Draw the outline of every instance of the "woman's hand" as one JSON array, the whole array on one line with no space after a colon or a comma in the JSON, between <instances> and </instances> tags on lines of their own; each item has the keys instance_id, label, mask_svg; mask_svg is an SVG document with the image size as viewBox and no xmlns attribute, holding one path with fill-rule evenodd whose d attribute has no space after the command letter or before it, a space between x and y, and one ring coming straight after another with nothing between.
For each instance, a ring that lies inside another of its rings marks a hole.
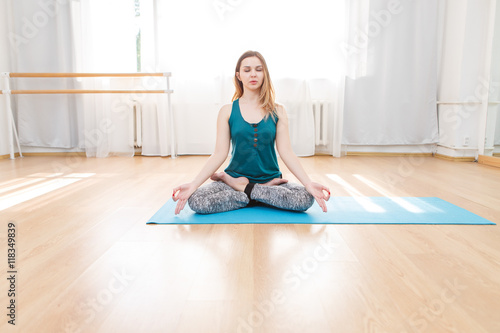
<instances>
[{"instance_id":1,"label":"woman's hand","mask_svg":"<svg viewBox=\"0 0 500 333\"><path fill-rule=\"evenodd\" d=\"M330 190L326 187L318 183L312 182L311 182L305 186L306 190L313 196L320 206L322 208L323 212L327 212L326 202L324 201L328 201L330 197ZM328 192L327 196L323 191Z\"/></svg>"},{"instance_id":2,"label":"woman's hand","mask_svg":"<svg viewBox=\"0 0 500 333\"><path fill-rule=\"evenodd\" d=\"M188 183L179 186L173 189L172 199L177 203L176 207L175 212L176 215L180 213L184 208L187 201L192 194L192 193L198 188L191 183Z\"/></svg>"}]
</instances>

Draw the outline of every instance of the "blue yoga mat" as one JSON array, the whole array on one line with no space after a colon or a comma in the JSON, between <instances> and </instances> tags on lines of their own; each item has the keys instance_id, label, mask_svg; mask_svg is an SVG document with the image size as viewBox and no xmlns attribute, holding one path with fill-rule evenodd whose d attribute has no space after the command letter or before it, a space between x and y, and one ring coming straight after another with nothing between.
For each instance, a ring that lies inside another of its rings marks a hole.
<instances>
[{"instance_id":1,"label":"blue yoga mat","mask_svg":"<svg viewBox=\"0 0 500 333\"><path fill-rule=\"evenodd\" d=\"M146 224L282 224L439 224L462 225L494 225L495 223L436 197L331 197L327 204L328 212L324 213L316 202L307 212L294 212L261 206L250 207L228 212L204 215L195 213L187 205L179 215L174 214L176 204L171 198Z\"/></svg>"}]
</instances>

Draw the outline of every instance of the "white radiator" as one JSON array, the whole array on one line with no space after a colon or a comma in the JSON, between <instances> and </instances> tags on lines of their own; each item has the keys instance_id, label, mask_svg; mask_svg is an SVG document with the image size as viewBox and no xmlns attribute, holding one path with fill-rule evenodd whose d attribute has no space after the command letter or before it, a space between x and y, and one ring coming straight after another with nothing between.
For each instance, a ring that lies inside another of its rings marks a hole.
<instances>
[{"instance_id":1,"label":"white radiator","mask_svg":"<svg viewBox=\"0 0 500 333\"><path fill-rule=\"evenodd\" d=\"M313 108L313 112L315 127L315 146L322 145L327 145L328 141L328 115L330 106L330 102L322 100L312 100Z\"/></svg>"},{"instance_id":2,"label":"white radiator","mask_svg":"<svg viewBox=\"0 0 500 333\"><path fill-rule=\"evenodd\" d=\"M132 105L132 112L129 118L129 142L130 146L135 147L142 147L142 108L140 103L134 102Z\"/></svg>"}]
</instances>

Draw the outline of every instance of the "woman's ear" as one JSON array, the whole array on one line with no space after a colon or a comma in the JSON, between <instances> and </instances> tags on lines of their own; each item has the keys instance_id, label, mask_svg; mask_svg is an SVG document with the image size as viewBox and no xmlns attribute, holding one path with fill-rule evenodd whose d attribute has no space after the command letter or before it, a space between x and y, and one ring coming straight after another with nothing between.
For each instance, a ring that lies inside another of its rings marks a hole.
<instances>
[{"instance_id":1,"label":"woman's ear","mask_svg":"<svg viewBox=\"0 0 500 333\"><path fill-rule=\"evenodd\" d=\"M236 72L236 76L239 81L241 81L240 74L239 72Z\"/></svg>"}]
</instances>

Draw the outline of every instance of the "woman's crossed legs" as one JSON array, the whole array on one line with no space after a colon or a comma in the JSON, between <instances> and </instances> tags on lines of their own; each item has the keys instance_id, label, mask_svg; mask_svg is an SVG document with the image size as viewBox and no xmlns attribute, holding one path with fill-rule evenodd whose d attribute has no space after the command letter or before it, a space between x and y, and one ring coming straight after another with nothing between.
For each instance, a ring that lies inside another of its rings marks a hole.
<instances>
[{"instance_id":1,"label":"woman's crossed legs","mask_svg":"<svg viewBox=\"0 0 500 333\"><path fill-rule=\"evenodd\" d=\"M188 204L193 211L202 214L208 214L228 211L246 207L253 200L267 205L286 210L299 211L304 211L310 208L314 202L314 197L302 186L298 184L290 183L286 180L280 179L275 179L265 184L255 184L250 194L250 198L244 191L249 183L248 179L243 177L234 178L221 171L210 178L215 182L199 187L191 196L188 200Z\"/></svg>"}]
</instances>

